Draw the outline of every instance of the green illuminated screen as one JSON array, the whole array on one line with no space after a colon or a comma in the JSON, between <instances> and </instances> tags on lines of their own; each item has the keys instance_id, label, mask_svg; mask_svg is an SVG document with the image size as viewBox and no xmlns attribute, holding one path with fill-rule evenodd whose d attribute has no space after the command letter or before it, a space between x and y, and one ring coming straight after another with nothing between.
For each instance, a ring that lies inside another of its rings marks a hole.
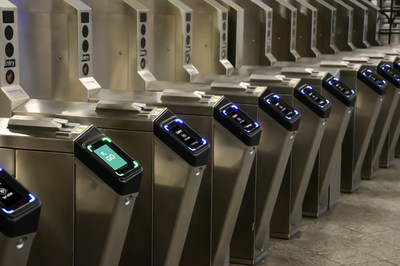
<instances>
[{"instance_id":1,"label":"green illuminated screen","mask_svg":"<svg viewBox=\"0 0 400 266\"><path fill-rule=\"evenodd\" d=\"M98 156L112 168L115 170L116 170L127 164L128 163L124 160L106 144L103 145L95 150L94 151Z\"/></svg>"}]
</instances>

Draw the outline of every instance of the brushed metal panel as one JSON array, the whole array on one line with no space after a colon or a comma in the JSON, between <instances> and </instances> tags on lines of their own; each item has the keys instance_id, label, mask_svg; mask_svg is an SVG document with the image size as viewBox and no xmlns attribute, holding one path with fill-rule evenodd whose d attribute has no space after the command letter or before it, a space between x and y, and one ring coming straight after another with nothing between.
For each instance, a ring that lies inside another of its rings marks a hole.
<instances>
[{"instance_id":1,"label":"brushed metal panel","mask_svg":"<svg viewBox=\"0 0 400 266\"><path fill-rule=\"evenodd\" d=\"M33 233L12 238L7 237L2 233L0 236L0 265L26 266L28 260L31 247L36 233ZM20 248L16 248L21 242L25 244Z\"/></svg>"},{"instance_id":2,"label":"brushed metal panel","mask_svg":"<svg viewBox=\"0 0 400 266\"><path fill-rule=\"evenodd\" d=\"M16 178L42 201L42 207L37 234L31 250L28 265L53 265L56 257L58 265L71 265L73 261L74 214L74 154L21 150L16 150Z\"/></svg>"}]
</instances>

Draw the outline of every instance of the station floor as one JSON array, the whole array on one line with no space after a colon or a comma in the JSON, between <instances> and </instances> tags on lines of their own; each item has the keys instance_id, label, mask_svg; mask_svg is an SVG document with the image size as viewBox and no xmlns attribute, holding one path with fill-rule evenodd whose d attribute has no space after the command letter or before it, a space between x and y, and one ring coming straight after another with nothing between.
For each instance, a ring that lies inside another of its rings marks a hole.
<instances>
[{"instance_id":1,"label":"station floor","mask_svg":"<svg viewBox=\"0 0 400 266\"><path fill-rule=\"evenodd\" d=\"M377 178L371 181L363 180L360 189L352 194L342 194L339 202L333 209L320 219L304 218L302 230L299 235L293 239L289 240L272 239L269 257L259 265L344 265L383 266L400 265L400 159L396 159L393 166L387 169L380 169Z\"/></svg>"}]
</instances>

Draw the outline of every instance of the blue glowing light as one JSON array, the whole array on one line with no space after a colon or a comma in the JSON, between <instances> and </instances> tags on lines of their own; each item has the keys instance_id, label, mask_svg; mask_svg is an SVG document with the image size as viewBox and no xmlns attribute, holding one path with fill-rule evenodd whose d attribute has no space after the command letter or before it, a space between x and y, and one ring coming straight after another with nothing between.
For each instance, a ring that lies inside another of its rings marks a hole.
<instances>
[{"instance_id":1,"label":"blue glowing light","mask_svg":"<svg viewBox=\"0 0 400 266\"><path fill-rule=\"evenodd\" d=\"M231 108L234 109L238 110L239 109L237 105L231 105Z\"/></svg>"},{"instance_id":2,"label":"blue glowing light","mask_svg":"<svg viewBox=\"0 0 400 266\"><path fill-rule=\"evenodd\" d=\"M382 83L385 84L386 84L386 80L382 80Z\"/></svg>"},{"instance_id":3,"label":"blue glowing light","mask_svg":"<svg viewBox=\"0 0 400 266\"><path fill-rule=\"evenodd\" d=\"M169 131L168 125L164 125L164 129L167 131Z\"/></svg>"},{"instance_id":4,"label":"blue glowing light","mask_svg":"<svg viewBox=\"0 0 400 266\"><path fill-rule=\"evenodd\" d=\"M274 97L272 98L280 99L280 96L276 94L272 96Z\"/></svg>"},{"instance_id":5,"label":"blue glowing light","mask_svg":"<svg viewBox=\"0 0 400 266\"><path fill-rule=\"evenodd\" d=\"M266 102L269 104L271 104L270 99L266 99Z\"/></svg>"},{"instance_id":6,"label":"blue glowing light","mask_svg":"<svg viewBox=\"0 0 400 266\"><path fill-rule=\"evenodd\" d=\"M288 120L291 120L292 118L293 117L285 116Z\"/></svg>"},{"instance_id":7,"label":"blue glowing light","mask_svg":"<svg viewBox=\"0 0 400 266\"><path fill-rule=\"evenodd\" d=\"M223 110L223 114L227 116L227 114L226 110Z\"/></svg>"},{"instance_id":8,"label":"blue glowing light","mask_svg":"<svg viewBox=\"0 0 400 266\"><path fill-rule=\"evenodd\" d=\"M2 208L2 211L8 214L10 214L14 213L14 210L8 210L4 208Z\"/></svg>"},{"instance_id":9,"label":"blue glowing light","mask_svg":"<svg viewBox=\"0 0 400 266\"><path fill-rule=\"evenodd\" d=\"M30 200L28 201L31 202L32 202L36 200L35 196L33 194L29 193Z\"/></svg>"},{"instance_id":10,"label":"blue glowing light","mask_svg":"<svg viewBox=\"0 0 400 266\"><path fill-rule=\"evenodd\" d=\"M189 147L188 148L189 150L194 151L197 149Z\"/></svg>"},{"instance_id":11,"label":"blue glowing light","mask_svg":"<svg viewBox=\"0 0 400 266\"><path fill-rule=\"evenodd\" d=\"M182 124L184 123L183 120L182 120L178 118L174 120L176 122Z\"/></svg>"},{"instance_id":12,"label":"blue glowing light","mask_svg":"<svg viewBox=\"0 0 400 266\"><path fill-rule=\"evenodd\" d=\"M351 90L352 94L355 94L355 91L353 90Z\"/></svg>"},{"instance_id":13,"label":"blue glowing light","mask_svg":"<svg viewBox=\"0 0 400 266\"><path fill-rule=\"evenodd\" d=\"M2 166L1 168L0 166L0 172L4 171L3 170Z\"/></svg>"},{"instance_id":14,"label":"blue glowing light","mask_svg":"<svg viewBox=\"0 0 400 266\"><path fill-rule=\"evenodd\" d=\"M329 103L331 102L327 99L325 100L328 105Z\"/></svg>"},{"instance_id":15,"label":"blue glowing light","mask_svg":"<svg viewBox=\"0 0 400 266\"><path fill-rule=\"evenodd\" d=\"M203 138L201 139L203 144L203 145L207 144L207 140Z\"/></svg>"},{"instance_id":16,"label":"blue glowing light","mask_svg":"<svg viewBox=\"0 0 400 266\"><path fill-rule=\"evenodd\" d=\"M298 115L300 113L298 111L294 109L293 112L294 110L295 115Z\"/></svg>"},{"instance_id":17,"label":"blue glowing light","mask_svg":"<svg viewBox=\"0 0 400 266\"><path fill-rule=\"evenodd\" d=\"M259 123L255 122L254 123L254 124L256 128L259 127Z\"/></svg>"}]
</instances>

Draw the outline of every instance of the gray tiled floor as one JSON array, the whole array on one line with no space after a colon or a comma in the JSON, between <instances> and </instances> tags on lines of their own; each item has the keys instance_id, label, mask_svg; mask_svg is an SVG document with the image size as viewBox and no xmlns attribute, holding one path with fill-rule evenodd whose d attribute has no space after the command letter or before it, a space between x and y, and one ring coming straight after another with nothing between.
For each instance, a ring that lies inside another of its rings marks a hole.
<instances>
[{"instance_id":1,"label":"gray tiled floor","mask_svg":"<svg viewBox=\"0 0 400 266\"><path fill-rule=\"evenodd\" d=\"M362 181L360 190L352 194L343 194L338 204L322 218L318 219L304 218L301 232L298 236L291 240L272 239L270 251L271 255L260 265L360 265L386 266L400 265L400 159L396 159L394 165L388 169L379 169L378 178L371 181Z\"/></svg>"}]
</instances>

